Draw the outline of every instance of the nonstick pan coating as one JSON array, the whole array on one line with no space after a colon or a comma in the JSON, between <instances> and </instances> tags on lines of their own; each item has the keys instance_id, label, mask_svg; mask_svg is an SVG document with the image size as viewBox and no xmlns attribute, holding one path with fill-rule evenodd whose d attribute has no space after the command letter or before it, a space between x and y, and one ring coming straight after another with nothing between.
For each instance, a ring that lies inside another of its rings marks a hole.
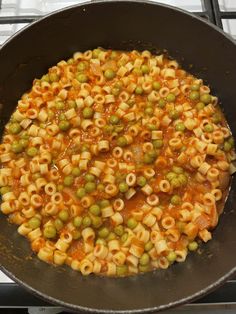
<instances>
[{"instance_id":1,"label":"nonstick pan coating","mask_svg":"<svg viewBox=\"0 0 236 314\"><path fill-rule=\"evenodd\" d=\"M209 82L214 94L218 95L233 134L236 134L236 46L234 42L215 27L190 14L177 9L149 2L119 1L98 2L82 4L52 14L24 29L6 43L0 50L0 71L1 135L4 126L14 109L21 95L30 88L33 79L42 75L52 65L63 59L69 58L76 51L82 51L100 46L105 48L122 49L148 49L155 52L166 49L172 57L178 60L185 69ZM213 234L213 240L201 247L202 254L190 254L185 262L174 265L167 270L126 278L106 278L95 276L84 277L67 267L55 267L42 262L32 255L28 242L24 238L17 234L16 227L7 223L6 218L0 214L0 262L5 273L33 293L51 302L80 311L116 313L141 313L152 312L188 302L214 289L231 276L236 271L236 256L235 252L236 242L236 182L234 178L226 205L219 224Z\"/></svg>"}]
</instances>

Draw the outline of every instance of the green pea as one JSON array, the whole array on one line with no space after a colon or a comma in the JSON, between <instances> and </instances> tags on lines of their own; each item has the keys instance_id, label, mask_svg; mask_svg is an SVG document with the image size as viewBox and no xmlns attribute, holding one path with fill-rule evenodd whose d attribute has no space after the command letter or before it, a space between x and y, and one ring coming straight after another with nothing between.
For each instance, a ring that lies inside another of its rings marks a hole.
<instances>
[{"instance_id":1,"label":"green pea","mask_svg":"<svg viewBox=\"0 0 236 314\"><path fill-rule=\"evenodd\" d=\"M54 118L55 114L52 110L48 110L48 117L50 120Z\"/></svg>"},{"instance_id":2,"label":"green pea","mask_svg":"<svg viewBox=\"0 0 236 314\"><path fill-rule=\"evenodd\" d=\"M119 185L119 191L122 193L124 193L128 191L129 187L127 183L125 182L121 182Z\"/></svg>"},{"instance_id":3,"label":"green pea","mask_svg":"<svg viewBox=\"0 0 236 314\"><path fill-rule=\"evenodd\" d=\"M174 173L179 174L183 173L184 171L182 167L177 166L173 166L172 169Z\"/></svg>"},{"instance_id":4,"label":"green pea","mask_svg":"<svg viewBox=\"0 0 236 314\"><path fill-rule=\"evenodd\" d=\"M195 241L191 242L188 244L188 249L191 251L196 251L198 248L198 243Z\"/></svg>"},{"instance_id":5,"label":"green pea","mask_svg":"<svg viewBox=\"0 0 236 314\"><path fill-rule=\"evenodd\" d=\"M41 78L41 81L48 82L49 82L49 76L47 73L45 76L44 74Z\"/></svg>"},{"instance_id":6,"label":"green pea","mask_svg":"<svg viewBox=\"0 0 236 314\"><path fill-rule=\"evenodd\" d=\"M77 68L78 72L82 72L87 68L87 64L84 62L82 61L78 63Z\"/></svg>"},{"instance_id":7,"label":"green pea","mask_svg":"<svg viewBox=\"0 0 236 314\"><path fill-rule=\"evenodd\" d=\"M171 110L169 113L169 117L174 120L178 119L179 117L179 112L176 110Z\"/></svg>"},{"instance_id":8,"label":"green pea","mask_svg":"<svg viewBox=\"0 0 236 314\"><path fill-rule=\"evenodd\" d=\"M228 143L233 147L234 147L234 138L232 136L228 139Z\"/></svg>"},{"instance_id":9,"label":"green pea","mask_svg":"<svg viewBox=\"0 0 236 314\"><path fill-rule=\"evenodd\" d=\"M89 227L90 226L92 222L90 217L89 216L85 216L82 221L83 226L85 227Z\"/></svg>"},{"instance_id":10,"label":"green pea","mask_svg":"<svg viewBox=\"0 0 236 314\"><path fill-rule=\"evenodd\" d=\"M71 186L74 182L74 177L71 175L69 175L65 177L63 181L63 184L66 186Z\"/></svg>"},{"instance_id":11,"label":"green pea","mask_svg":"<svg viewBox=\"0 0 236 314\"><path fill-rule=\"evenodd\" d=\"M63 113L59 115L59 120L61 121L66 120L66 118L65 113L64 115Z\"/></svg>"},{"instance_id":12,"label":"green pea","mask_svg":"<svg viewBox=\"0 0 236 314\"><path fill-rule=\"evenodd\" d=\"M144 65L141 66L141 70L143 74L148 74L150 70L148 66L144 64Z\"/></svg>"},{"instance_id":13,"label":"green pea","mask_svg":"<svg viewBox=\"0 0 236 314\"><path fill-rule=\"evenodd\" d=\"M59 219L63 221L64 222L68 220L69 218L69 214L68 210L61 210L58 215Z\"/></svg>"},{"instance_id":14,"label":"green pea","mask_svg":"<svg viewBox=\"0 0 236 314\"><path fill-rule=\"evenodd\" d=\"M96 241L96 244L102 245L106 246L106 241L103 239L98 238Z\"/></svg>"},{"instance_id":15,"label":"green pea","mask_svg":"<svg viewBox=\"0 0 236 314\"><path fill-rule=\"evenodd\" d=\"M56 109L61 110L65 109L65 103L62 101L57 101L55 105Z\"/></svg>"},{"instance_id":16,"label":"green pea","mask_svg":"<svg viewBox=\"0 0 236 314\"><path fill-rule=\"evenodd\" d=\"M122 172L117 171L115 177L116 175L116 182L119 183L123 182L126 178L126 174L124 173L120 173Z\"/></svg>"},{"instance_id":17,"label":"green pea","mask_svg":"<svg viewBox=\"0 0 236 314\"><path fill-rule=\"evenodd\" d=\"M205 106L206 105L202 102L198 102L196 105L196 108L198 111L202 110Z\"/></svg>"},{"instance_id":18,"label":"green pea","mask_svg":"<svg viewBox=\"0 0 236 314\"><path fill-rule=\"evenodd\" d=\"M91 206L90 206L89 210L91 214L96 215L94 216L99 216L101 214L101 210L99 206L100 205L95 204Z\"/></svg>"},{"instance_id":19,"label":"green pea","mask_svg":"<svg viewBox=\"0 0 236 314\"><path fill-rule=\"evenodd\" d=\"M121 237L121 242L124 243L125 243L128 238L128 233L124 233Z\"/></svg>"},{"instance_id":20,"label":"green pea","mask_svg":"<svg viewBox=\"0 0 236 314\"><path fill-rule=\"evenodd\" d=\"M26 147L28 146L29 141L26 139L20 139L19 142L20 145L25 148Z\"/></svg>"},{"instance_id":21,"label":"green pea","mask_svg":"<svg viewBox=\"0 0 236 314\"><path fill-rule=\"evenodd\" d=\"M145 251L149 252L153 247L154 246L152 242L150 241L146 243L144 247Z\"/></svg>"},{"instance_id":22,"label":"green pea","mask_svg":"<svg viewBox=\"0 0 236 314\"><path fill-rule=\"evenodd\" d=\"M143 176L139 176L137 179L137 184L141 187L145 186L147 182L146 178Z\"/></svg>"},{"instance_id":23,"label":"green pea","mask_svg":"<svg viewBox=\"0 0 236 314\"><path fill-rule=\"evenodd\" d=\"M175 94L171 93L169 93L166 98L166 101L169 102L174 102L176 98Z\"/></svg>"},{"instance_id":24,"label":"green pea","mask_svg":"<svg viewBox=\"0 0 236 314\"><path fill-rule=\"evenodd\" d=\"M127 265L120 265L122 266L117 266L116 269L116 275L119 276L123 276L127 274L128 269Z\"/></svg>"},{"instance_id":25,"label":"green pea","mask_svg":"<svg viewBox=\"0 0 236 314\"><path fill-rule=\"evenodd\" d=\"M12 134L17 134L21 131L21 127L19 123L15 122L16 123L11 123L9 126L9 132Z\"/></svg>"},{"instance_id":26,"label":"green pea","mask_svg":"<svg viewBox=\"0 0 236 314\"><path fill-rule=\"evenodd\" d=\"M229 152L232 148L232 145L227 141L225 142L224 143L224 147L223 148L225 152Z\"/></svg>"},{"instance_id":27,"label":"green pea","mask_svg":"<svg viewBox=\"0 0 236 314\"><path fill-rule=\"evenodd\" d=\"M29 135L25 132L22 132L20 136L21 140L22 139L28 140L29 139Z\"/></svg>"},{"instance_id":28,"label":"green pea","mask_svg":"<svg viewBox=\"0 0 236 314\"><path fill-rule=\"evenodd\" d=\"M183 232L185 228L186 224L186 223L179 221L176 222L176 227L181 231L179 232Z\"/></svg>"},{"instance_id":29,"label":"green pea","mask_svg":"<svg viewBox=\"0 0 236 314\"><path fill-rule=\"evenodd\" d=\"M200 101L204 103L205 104L209 104L210 103L212 98L211 99L211 95L207 94L202 94L200 97Z\"/></svg>"},{"instance_id":30,"label":"green pea","mask_svg":"<svg viewBox=\"0 0 236 314\"><path fill-rule=\"evenodd\" d=\"M146 104L146 108L150 108L148 107L154 108L154 107L153 103L148 101Z\"/></svg>"},{"instance_id":31,"label":"green pea","mask_svg":"<svg viewBox=\"0 0 236 314\"><path fill-rule=\"evenodd\" d=\"M65 131L67 131L70 127L70 123L66 120L62 120L64 121L60 121L58 127L59 125L60 130Z\"/></svg>"},{"instance_id":32,"label":"green pea","mask_svg":"<svg viewBox=\"0 0 236 314\"><path fill-rule=\"evenodd\" d=\"M157 130L157 126L154 124L148 124L146 125L148 129L149 130L154 131L152 130Z\"/></svg>"},{"instance_id":33,"label":"green pea","mask_svg":"<svg viewBox=\"0 0 236 314\"><path fill-rule=\"evenodd\" d=\"M104 227L98 231L98 234L100 238L106 238L109 234L109 229L105 227Z\"/></svg>"},{"instance_id":34,"label":"green pea","mask_svg":"<svg viewBox=\"0 0 236 314\"><path fill-rule=\"evenodd\" d=\"M117 141L117 145L121 147L123 147L127 145L128 144L127 139L123 136L122 136L118 138Z\"/></svg>"},{"instance_id":35,"label":"green pea","mask_svg":"<svg viewBox=\"0 0 236 314\"><path fill-rule=\"evenodd\" d=\"M177 174L173 172L168 172L166 175L166 179L170 181L174 178L178 177L177 176Z\"/></svg>"},{"instance_id":36,"label":"green pea","mask_svg":"<svg viewBox=\"0 0 236 314\"><path fill-rule=\"evenodd\" d=\"M67 64L70 65L72 65L74 63L74 59L72 58L71 58L67 60Z\"/></svg>"},{"instance_id":37,"label":"green pea","mask_svg":"<svg viewBox=\"0 0 236 314\"><path fill-rule=\"evenodd\" d=\"M57 231L60 231L64 226L63 222L59 219L57 218L56 220L55 218L54 225Z\"/></svg>"},{"instance_id":38,"label":"green pea","mask_svg":"<svg viewBox=\"0 0 236 314\"><path fill-rule=\"evenodd\" d=\"M103 192L105 190L105 186L101 183L100 182L97 186L97 190L100 192Z\"/></svg>"},{"instance_id":39,"label":"green pea","mask_svg":"<svg viewBox=\"0 0 236 314\"><path fill-rule=\"evenodd\" d=\"M138 223L135 219L131 217L131 218L128 219L127 224L128 228L133 229L138 225Z\"/></svg>"},{"instance_id":40,"label":"green pea","mask_svg":"<svg viewBox=\"0 0 236 314\"><path fill-rule=\"evenodd\" d=\"M40 125L40 128L44 129L46 126L46 124L44 123L40 123L39 127Z\"/></svg>"},{"instance_id":41,"label":"green pea","mask_svg":"<svg viewBox=\"0 0 236 314\"><path fill-rule=\"evenodd\" d=\"M127 100L127 105L129 105L129 107L133 107L135 104L135 99L131 98Z\"/></svg>"},{"instance_id":42,"label":"green pea","mask_svg":"<svg viewBox=\"0 0 236 314\"><path fill-rule=\"evenodd\" d=\"M114 129L115 128L111 125L106 125L103 127L103 131L108 134L112 133Z\"/></svg>"},{"instance_id":43,"label":"green pea","mask_svg":"<svg viewBox=\"0 0 236 314\"><path fill-rule=\"evenodd\" d=\"M67 103L70 109L71 108L76 108L77 106L75 101L73 100L68 100Z\"/></svg>"},{"instance_id":44,"label":"green pea","mask_svg":"<svg viewBox=\"0 0 236 314\"><path fill-rule=\"evenodd\" d=\"M121 126L115 126L114 128L114 132L112 132L112 134L115 138L116 137L118 136L118 132L117 134L116 127L119 133L120 132L121 132L123 128L123 126L121 130L120 127Z\"/></svg>"},{"instance_id":45,"label":"green pea","mask_svg":"<svg viewBox=\"0 0 236 314\"><path fill-rule=\"evenodd\" d=\"M142 73L141 69L140 69L136 67L136 69L135 67L132 71L132 73L138 76L141 76L142 74Z\"/></svg>"},{"instance_id":46,"label":"green pea","mask_svg":"<svg viewBox=\"0 0 236 314\"><path fill-rule=\"evenodd\" d=\"M89 148L88 144L83 144L81 147L81 152L89 151Z\"/></svg>"},{"instance_id":47,"label":"green pea","mask_svg":"<svg viewBox=\"0 0 236 314\"><path fill-rule=\"evenodd\" d=\"M181 185L186 185L188 181L188 177L187 179L186 175L182 174L179 174L178 177L178 179Z\"/></svg>"},{"instance_id":48,"label":"green pea","mask_svg":"<svg viewBox=\"0 0 236 314\"><path fill-rule=\"evenodd\" d=\"M162 139L159 139L155 140L152 142L154 147L155 148L159 149L160 148L163 146L163 140Z\"/></svg>"},{"instance_id":49,"label":"green pea","mask_svg":"<svg viewBox=\"0 0 236 314\"><path fill-rule=\"evenodd\" d=\"M194 84L190 86L190 89L193 91L198 91L200 89L200 85L198 84Z\"/></svg>"},{"instance_id":50,"label":"green pea","mask_svg":"<svg viewBox=\"0 0 236 314\"><path fill-rule=\"evenodd\" d=\"M210 133L214 131L214 128L212 124L206 124L204 127L204 131Z\"/></svg>"},{"instance_id":51,"label":"green pea","mask_svg":"<svg viewBox=\"0 0 236 314\"><path fill-rule=\"evenodd\" d=\"M80 83L84 83L88 82L89 79L87 75L82 73L78 73L76 77L77 79Z\"/></svg>"},{"instance_id":52,"label":"green pea","mask_svg":"<svg viewBox=\"0 0 236 314\"><path fill-rule=\"evenodd\" d=\"M85 196L86 195L86 191L85 188L78 188L76 192L76 196L79 198L81 198Z\"/></svg>"},{"instance_id":53,"label":"green pea","mask_svg":"<svg viewBox=\"0 0 236 314\"><path fill-rule=\"evenodd\" d=\"M86 119L88 119L92 117L94 113L94 110L90 107L85 107L82 112L83 117Z\"/></svg>"},{"instance_id":54,"label":"green pea","mask_svg":"<svg viewBox=\"0 0 236 314\"><path fill-rule=\"evenodd\" d=\"M171 185L175 188L177 188L181 186L181 184L176 176L175 178L171 179Z\"/></svg>"},{"instance_id":55,"label":"green pea","mask_svg":"<svg viewBox=\"0 0 236 314\"><path fill-rule=\"evenodd\" d=\"M157 156L158 155L156 150L151 150L147 153L151 158L155 159Z\"/></svg>"},{"instance_id":56,"label":"green pea","mask_svg":"<svg viewBox=\"0 0 236 314\"><path fill-rule=\"evenodd\" d=\"M212 122L216 124L219 124L217 123L221 122L222 118L220 113L214 113L212 117Z\"/></svg>"},{"instance_id":57,"label":"green pea","mask_svg":"<svg viewBox=\"0 0 236 314\"><path fill-rule=\"evenodd\" d=\"M115 76L115 72L111 69L107 69L106 71L105 69L104 75L106 79L110 80L114 78Z\"/></svg>"},{"instance_id":58,"label":"green pea","mask_svg":"<svg viewBox=\"0 0 236 314\"><path fill-rule=\"evenodd\" d=\"M201 94L197 91L193 91L191 92L190 92L189 96L190 100L194 101L199 99L200 95Z\"/></svg>"},{"instance_id":59,"label":"green pea","mask_svg":"<svg viewBox=\"0 0 236 314\"><path fill-rule=\"evenodd\" d=\"M49 78L49 79L51 82L55 82L59 81L60 78L56 73L52 72L48 74Z\"/></svg>"},{"instance_id":60,"label":"green pea","mask_svg":"<svg viewBox=\"0 0 236 314\"><path fill-rule=\"evenodd\" d=\"M158 103L158 105L160 108L164 108L166 103L166 101L162 98L161 98Z\"/></svg>"},{"instance_id":61,"label":"green pea","mask_svg":"<svg viewBox=\"0 0 236 314\"><path fill-rule=\"evenodd\" d=\"M92 224L94 228L98 228L101 227L101 226L103 222L101 217L97 216L93 216L92 219Z\"/></svg>"},{"instance_id":62,"label":"green pea","mask_svg":"<svg viewBox=\"0 0 236 314\"><path fill-rule=\"evenodd\" d=\"M140 265L144 266L148 264L149 264L150 260L150 256L146 253L144 253L140 258L139 262L140 264Z\"/></svg>"},{"instance_id":63,"label":"green pea","mask_svg":"<svg viewBox=\"0 0 236 314\"><path fill-rule=\"evenodd\" d=\"M114 228L114 233L119 236L122 236L124 232L124 229L122 225L119 225Z\"/></svg>"},{"instance_id":64,"label":"green pea","mask_svg":"<svg viewBox=\"0 0 236 314\"><path fill-rule=\"evenodd\" d=\"M147 109L146 107L144 111L145 113L146 114L150 116L153 115L154 109L151 107L147 107Z\"/></svg>"},{"instance_id":65,"label":"green pea","mask_svg":"<svg viewBox=\"0 0 236 314\"><path fill-rule=\"evenodd\" d=\"M135 92L137 95L141 95L143 92L143 88L141 86L137 86L135 90Z\"/></svg>"},{"instance_id":66,"label":"green pea","mask_svg":"<svg viewBox=\"0 0 236 314\"><path fill-rule=\"evenodd\" d=\"M170 201L172 205L180 205L182 201L181 197L177 195L174 195L172 196Z\"/></svg>"},{"instance_id":67,"label":"green pea","mask_svg":"<svg viewBox=\"0 0 236 314\"><path fill-rule=\"evenodd\" d=\"M33 229L37 229L41 224L41 220L40 219L36 217L32 217L28 222L29 227Z\"/></svg>"},{"instance_id":68,"label":"green pea","mask_svg":"<svg viewBox=\"0 0 236 314\"><path fill-rule=\"evenodd\" d=\"M49 238L50 239L55 237L57 232L56 228L53 226L48 226L43 230L43 234L45 238Z\"/></svg>"},{"instance_id":69,"label":"green pea","mask_svg":"<svg viewBox=\"0 0 236 314\"><path fill-rule=\"evenodd\" d=\"M114 232L110 232L107 238L105 239L108 241L110 241L116 239L116 236Z\"/></svg>"},{"instance_id":70,"label":"green pea","mask_svg":"<svg viewBox=\"0 0 236 314\"><path fill-rule=\"evenodd\" d=\"M77 239L81 238L81 232L78 230L73 230L72 232L72 236L74 240L79 240Z\"/></svg>"},{"instance_id":71,"label":"green pea","mask_svg":"<svg viewBox=\"0 0 236 314\"><path fill-rule=\"evenodd\" d=\"M143 158L143 162L146 164L150 164L153 163L153 158L147 153L145 153Z\"/></svg>"},{"instance_id":72,"label":"green pea","mask_svg":"<svg viewBox=\"0 0 236 314\"><path fill-rule=\"evenodd\" d=\"M118 116L114 115L111 115L109 119L109 122L114 125L119 123L120 120Z\"/></svg>"},{"instance_id":73,"label":"green pea","mask_svg":"<svg viewBox=\"0 0 236 314\"><path fill-rule=\"evenodd\" d=\"M11 146L11 150L15 153L21 153L24 149L24 148L19 142L15 141L14 141Z\"/></svg>"},{"instance_id":74,"label":"green pea","mask_svg":"<svg viewBox=\"0 0 236 314\"><path fill-rule=\"evenodd\" d=\"M95 176L93 174L89 174L89 173L85 175L84 178L86 181L87 182L94 182L95 180Z\"/></svg>"},{"instance_id":75,"label":"green pea","mask_svg":"<svg viewBox=\"0 0 236 314\"><path fill-rule=\"evenodd\" d=\"M98 48L97 48L93 50L92 55L93 58L98 58L100 53L101 53L101 50Z\"/></svg>"},{"instance_id":76,"label":"green pea","mask_svg":"<svg viewBox=\"0 0 236 314\"><path fill-rule=\"evenodd\" d=\"M117 57L117 52L116 51L112 51L110 57L112 59L118 58Z\"/></svg>"},{"instance_id":77,"label":"green pea","mask_svg":"<svg viewBox=\"0 0 236 314\"><path fill-rule=\"evenodd\" d=\"M111 91L111 92L114 96L118 96L120 92L120 89L115 87L113 87Z\"/></svg>"},{"instance_id":78,"label":"green pea","mask_svg":"<svg viewBox=\"0 0 236 314\"><path fill-rule=\"evenodd\" d=\"M3 195L11 191L11 188L8 186L3 186L5 187L1 187L0 190L0 194Z\"/></svg>"},{"instance_id":79,"label":"green pea","mask_svg":"<svg viewBox=\"0 0 236 314\"><path fill-rule=\"evenodd\" d=\"M171 263L175 262L176 258L177 257L175 252L173 251L169 252L169 254L167 256L167 260Z\"/></svg>"},{"instance_id":80,"label":"green pea","mask_svg":"<svg viewBox=\"0 0 236 314\"><path fill-rule=\"evenodd\" d=\"M117 81L114 86L115 87L121 89L123 86L124 85L122 81Z\"/></svg>"},{"instance_id":81,"label":"green pea","mask_svg":"<svg viewBox=\"0 0 236 314\"><path fill-rule=\"evenodd\" d=\"M142 272L148 272L150 269L150 265L144 265L146 266L140 265L139 266L139 271Z\"/></svg>"},{"instance_id":82,"label":"green pea","mask_svg":"<svg viewBox=\"0 0 236 314\"><path fill-rule=\"evenodd\" d=\"M74 167L76 168L73 168L71 173L74 177L78 177L79 176L81 172L79 167Z\"/></svg>"},{"instance_id":83,"label":"green pea","mask_svg":"<svg viewBox=\"0 0 236 314\"><path fill-rule=\"evenodd\" d=\"M114 131L118 133L122 132L124 129L124 125L118 125L114 127Z\"/></svg>"},{"instance_id":84,"label":"green pea","mask_svg":"<svg viewBox=\"0 0 236 314\"><path fill-rule=\"evenodd\" d=\"M110 201L105 199L103 200L101 200L100 203L100 207L103 208L108 207L110 205Z\"/></svg>"},{"instance_id":85,"label":"green pea","mask_svg":"<svg viewBox=\"0 0 236 314\"><path fill-rule=\"evenodd\" d=\"M96 184L93 182L87 182L84 187L86 192L89 193L90 193L96 190Z\"/></svg>"},{"instance_id":86,"label":"green pea","mask_svg":"<svg viewBox=\"0 0 236 314\"><path fill-rule=\"evenodd\" d=\"M79 228L81 226L82 222L82 217L78 216L76 216L73 220L73 225L77 228Z\"/></svg>"},{"instance_id":87,"label":"green pea","mask_svg":"<svg viewBox=\"0 0 236 314\"><path fill-rule=\"evenodd\" d=\"M181 123L177 123L175 127L176 131L184 132L183 131L185 130L185 126L184 123L180 122Z\"/></svg>"},{"instance_id":88,"label":"green pea","mask_svg":"<svg viewBox=\"0 0 236 314\"><path fill-rule=\"evenodd\" d=\"M160 90L161 86L160 82L156 81L155 80L152 84L153 89L157 91Z\"/></svg>"},{"instance_id":89,"label":"green pea","mask_svg":"<svg viewBox=\"0 0 236 314\"><path fill-rule=\"evenodd\" d=\"M62 184L58 184L60 185L57 185L57 191L60 192L64 189L64 186Z\"/></svg>"}]
</instances>

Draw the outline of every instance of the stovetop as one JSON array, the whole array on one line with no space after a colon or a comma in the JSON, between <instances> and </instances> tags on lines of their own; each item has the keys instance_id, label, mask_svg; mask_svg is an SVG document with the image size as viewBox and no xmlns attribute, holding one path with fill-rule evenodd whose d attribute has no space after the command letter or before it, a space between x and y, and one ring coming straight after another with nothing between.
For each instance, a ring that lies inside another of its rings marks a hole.
<instances>
[{"instance_id":1,"label":"stovetop","mask_svg":"<svg viewBox=\"0 0 236 314\"><path fill-rule=\"evenodd\" d=\"M75 4L85 2L85 0L4 0L0 0L1 7L0 12L0 46L11 36L16 32L29 23L49 13L61 8ZM236 0L160 0L155 2L169 4L192 12L201 17L206 19L219 27L236 39ZM184 312L197 313L212 313L214 310L214 314L226 312L236 313L236 278L226 282L222 287L195 302L186 305L177 309L168 311L168 313L180 313ZM0 308L7 307L32 307L49 308L53 306L35 297L23 289L1 272L0 273Z\"/></svg>"}]
</instances>

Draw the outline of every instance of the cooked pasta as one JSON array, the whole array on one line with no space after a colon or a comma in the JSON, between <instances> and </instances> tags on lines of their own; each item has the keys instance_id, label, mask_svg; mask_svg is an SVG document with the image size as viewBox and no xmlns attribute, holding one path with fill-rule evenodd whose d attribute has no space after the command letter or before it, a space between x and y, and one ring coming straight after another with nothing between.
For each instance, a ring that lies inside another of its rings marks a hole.
<instances>
[{"instance_id":1,"label":"cooked pasta","mask_svg":"<svg viewBox=\"0 0 236 314\"><path fill-rule=\"evenodd\" d=\"M24 94L6 126L0 149L0 192L2 196L1 212L9 216L9 221L18 225L18 233L28 238L33 250L42 261L58 265L66 264L85 275L93 273L111 276L125 276L153 270L157 268L166 269L175 262L184 262L189 251L196 251L200 242L208 242L212 237L212 230L217 224L226 197L230 174L236 172L234 141L225 119L217 103L217 97L211 95L210 90L201 80L182 70L176 60L169 60L166 55L153 55L148 51L133 51L127 52L97 49L76 53L69 60L60 62L39 79L34 79L32 89Z\"/></svg>"}]
</instances>

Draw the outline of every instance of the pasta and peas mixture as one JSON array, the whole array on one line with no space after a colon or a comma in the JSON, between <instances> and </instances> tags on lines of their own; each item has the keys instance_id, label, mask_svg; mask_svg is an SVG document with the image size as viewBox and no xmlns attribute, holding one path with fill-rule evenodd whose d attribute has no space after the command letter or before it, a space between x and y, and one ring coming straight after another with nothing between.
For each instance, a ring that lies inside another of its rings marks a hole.
<instances>
[{"instance_id":1,"label":"pasta and peas mixture","mask_svg":"<svg viewBox=\"0 0 236 314\"><path fill-rule=\"evenodd\" d=\"M199 240L206 242L212 238L211 229L217 225L227 192L230 174L236 171L232 162L235 158L233 138L222 113L217 105L217 97L210 95L210 89L203 82L180 68L177 62L162 55L153 55L148 51L136 51L126 52L99 49L76 53L67 61L61 61L40 79L35 79L31 90L23 95L6 128L0 147L0 191L2 195L1 211L8 215L11 222L19 225L18 232L29 239L32 249L41 260L58 265L67 264L84 275L92 273L114 276L121 276L146 272L158 268L165 269L175 262L184 262L188 252L197 250Z\"/></svg>"}]
</instances>

